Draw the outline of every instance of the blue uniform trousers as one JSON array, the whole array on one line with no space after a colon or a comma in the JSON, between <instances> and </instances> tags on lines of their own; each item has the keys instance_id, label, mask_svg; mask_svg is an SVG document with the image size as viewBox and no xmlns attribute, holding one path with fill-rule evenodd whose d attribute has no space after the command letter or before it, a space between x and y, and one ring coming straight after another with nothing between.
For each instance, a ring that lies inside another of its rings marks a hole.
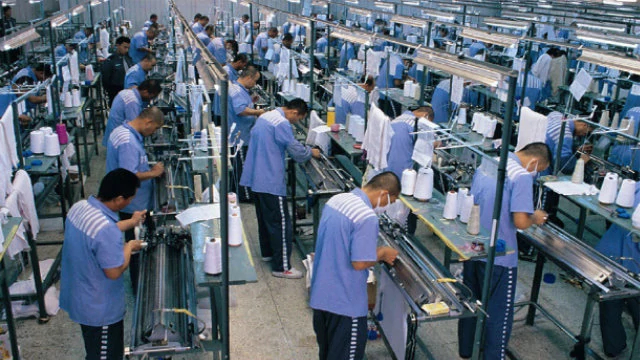
<instances>
[{"instance_id":1,"label":"blue uniform trousers","mask_svg":"<svg viewBox=\"0 0 640 360\"><path fill-rule=\"evenodd\" d=\"M292 225L287 202L286 197L265 193L252 192L252 196L254 201L258 223L259 239L262 257L272 257L272 271L282 272L290 269L290 258L292 250Z\"/></svg>"}]
</instances>

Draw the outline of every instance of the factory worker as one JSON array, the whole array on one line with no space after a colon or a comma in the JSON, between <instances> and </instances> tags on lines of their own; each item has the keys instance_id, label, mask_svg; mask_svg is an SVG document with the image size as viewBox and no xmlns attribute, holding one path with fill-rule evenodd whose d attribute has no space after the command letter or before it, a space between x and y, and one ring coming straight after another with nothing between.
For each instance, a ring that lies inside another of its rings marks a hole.
<instances>
[{"instance_id":1,"label":"factory worker","mask_svg":"<svg viewBox=\"0 0 640 360\"><path fill-rule=\"evenodd\" d=\"M91 47L88 45L95 43L94 37L93 32L94 34L93 28L87 27L81 30L80 30L74 34L74 40L78 42L82 42L82 41L86 40L86 42L80 44L78 61L81 63L87 63L89 56L88 49Z\"/></svg>"},{"instance_id":2,"label":"factory worker","mask_svg":"<svg viewBox=\"0 0 640 360\"><path fill-rule=\"evenodd\" d=\"M640 154L635 143L632 143L628 140L617 144L612 147L608 161L621 166L628 166L636 172L640 171ZM632 120L634 124L634 133L637 134L640 127L640 107L635 107L627 110L626 116Z\"/></svg>"},{"instance_id":3,"label":"factory worker","mask_svg":"<svg viewBox=\"0 0 640 360\"><path fill-rule=\"evenodd\" d=\"M349 61L356 58L356 54L355 49L352 43L350 42L345 41L342 46L340 50L339 61L338 68L347 70L348 65Z\"/></svg>"},{"instance_id":4,"label":"factory worker","mask_svg":"<svg viewBox=\"0 0 640 360\"><path fill-rule=\"evenodd\" d=\"M520 105L535 110L536 105L541 99L544 85L542 81L538 78L530 71L527 76L527 83L525 89L524 96L524 100L520 100ZM522 83L524 79L524 75L522 72L517 79L516 96L520 97L522 93Z\"/></svg>"},{"instance_id":5,"label":"factory worker","mask_svg":"<svg viewBox=\"0 0 640 360\"><path fill-rule=\"evenodd\" d=\"M376 82L379 88L383 89L390 88L400 88L403 84L403 73L405 69L403 60L397 53L389 53L389 56L384 56L380 68L379 74Z\"/></svg>"},{"instance_id":6,"label":"factory worker","mask_svg":"<svg viewBox=\"0 0 640 360\"><path fill-rule=\"evenodd\" d=\"M518 229L525 229L534 224L541 225L546 221L546 212L534 209L533 198L533 183L537 172L545 170L550 164L550 151L545 143L530 143L519 151L508 155L500 218L497 238L505 242L507 248L514 249L514 253L496 257L492 276L489 299L487 303L487 317L485 321L485 337L483 345L484 359L504 359L513 324L513 308L517 279L518 247L516 235ZM497 165L486 159L476 171L470 191L480 208L480 224L487 231L491 231L494 204L495 202ZM481 299L486 264L484 260L465 261L463 272L464 284L470 288L476 298ZM476 318L459 320L458 332L459 346L459 355L463 358L470 358L473 352Z\"/></svg>"},{"instance_id":7,"label":"factory worker","mask_svg":"<svg viewBox=\"0 0 640 360\"><path fill-rule=\"evenodd\" d=\"M254 21L253 24L252 31L252 35L253 43L255 44L256 39L260 32L260 29L261 25L260 21Z\"/></svg>"},{"instance_id":8,"label":"factory worker","mask_svg":"<svg viewBox=\"0 0 640 360\"><path fill-rule=\"evenodd\" d=\"M106 147L111 133L113 130L124 123L132 120L139 115L143 108L146 107L151 100L158 96L162 89L159 82L153 79L149 79L142 82L137 88L129 89L125 89L118 93L111 106L103 139L103 145Z\"/></svg>"},{"instance_id":9,"label":"factory worker","mask_svg":"<svg viewBox=\"0 0 640 360\"><path fill-rule=\"evenodd\" d=\"M622 315L626 306L631 316L636 333L640 322L640 297L611 300L599 302L599 316L603 345L603 350L606 356L613 358L621 354L627 347L627 338L625 328L622 321ZM640 247L635 234L617 225L613 224L604 234L595 248L606 256L620 264L630 271L636 274L640 273L640 266L637 261L640 257ZM636 183L634 208L640 204L640 183Z\"/></svg>"},{"instance_id":10,"label":"factory worker","mask_svg":"<svg viewBox=\"0 0 640 360\"><path fill-rule=\"evenodd\" d=\"M250 139L250 132L257 118L266 112L265 110L259 110L254 108L254 102L255 98L250 93L251 89L255 87L260 77L260 73L256 67L250 66L241 73L236 83L229 83L229 95L228 118L230 142L235 145L243 144L234 158L234 162L233 166L235 179L231 182L234 190L238 195L241 201L247 201L251 199L249 190L245 187L241 188L237 186L242 174L244 159Z\"/></svg>"},{"instance_id":11,"label":"factory worker","mask_svg":"<svg viewBox=\"0 0 640 360\"><path fill-rule=\"evenodd\" d=\"M230 63L225 65L224 68L228 75L229 81L233 83L237 81L240 72L246 68L248 64L248 58L246 54L238 54Z\"/></svg>"},{"instance_id":12,"label":"factory worker","mask_svg":"<svg viewBox=\"0 0 640 360\"><path fill-rule=\"evenodd\" d=\"M102 83L109 99L109 106L111 107L115 98L120 91L124 89L125 77L129 69L134 66L133 60L131 58L128 53L131 41L128 37L121 36L116 39L116 50L114 54L110 55L102 65Z\"/></svg>"},{"instance_id":13,"label":"factory worker","mask_svg":"<svg viewBox=\"0 0 640 360\"><path fill-rule=\"evenodd\" d=\"M273 50L274 39L278 36L278 29L274 27L270 27L268 31L260 33L256 38L254 45L254 49L258 54L259 59L259 63L265 70L268 65L269 61L266 57L268 50Z\"/></svg>"},{"instance_id":14,"label":"factory worker","mask_svg":"<svg viewBox=\"0 0 640 360\"><path fill-rule=\"evenodd\" d=\"M240 19L235 21L233 26L234 32L234 38L239 42L244 42L245 38L250 31L250 24L249 22L250 18L248 14L244 14Z\"/></svg>"},{"instance_id":15,"label":"factory worker","mask_svg":"<svg viewBox=\"0 0 640 360\"><path fill-rule=\"evenodd\" d=\"M2 91L0 91L0 117L4 114L12 103L14 101L26 91L20 91L19 87L31 81L26 77L22 77L15 83L6 86L2 88ZM19 122L22 127L26 127L33 119L27 113L19 114L18 117ZM46 95L45 100L46 102Z\"/></svg>"},{"instance_id":16,"label":"factory worker","mask_svg":"<svg viewBox=\"0 0 640 360\"><path fill-rule=\"evenodd\" d=\"M542 101L547 98L551 95L550 73L552 60L561 56L560 50L556 48L549 48L547 52L541 55L536 62L531 68L531 73L541 81L543 85L543 89L541 94L540 101Z\"/></svg>"},{"instance_id":17,"label":"factory worker","mask_svg":"<svg viewBox=\"0 0 640 360\"><path fill-rule=\"evenodd\" d=\"M97 53L99 58L102 62L110 56L109 50L110 46L110 34L105 23L101 23L99 29L99 38L98 49Z\"/></svg>"},{"instance_id":18,"label":"factory worker","mask_svg":"<svg viewBox=\"0 0 640 360\"><path fill-rule=\"evenodd\" d=\"M473 58L477 55L479 51L486 51L486 47L484 43L479 41L474 40L470 46L469 47L469 56Z\"/></svg>"},{"instance_id":19,"label":"factory worker","mask_svg":"<svg viewBox=\"0 0 640 360\"><path fill-rule=\"evenodd\" d=\"M155 14L151 14L149 20L145 21L145 22L143 25L143 30L145 30L145 28L148 28L155 24L157 24L158 16Z\"/></svg>"},{"instance_id":20,"label":"factory worker","mask_svg":"<svg viewBox=\"0 0 640 360\"><path fill-rule=\"evenodd\" d=\"M298 122L306 116L308 110L307 105L302 99L297 98L292 100L282 107L268 112L259 117L251 131L250 141L241 179L240 185L251 188L251 195L254 200L258 223L260 246L263 261L272 261L272 276L293 279L301 278L303 273L290 265L290 257L293 250L292 245L292 227L287 202L285 159L285 152L297 162L305 162L312 157L320 157L320 151L303 145L294 138L292 125Z\"/></svg>"},{"instance_id":21,"label":"factory worker","mask_svg":"<svg viewBox=\"0 0 640 360\"><path fill-rule=\"evenodd\" d=\"M412 158L416 136L410 133L418 131L418 119L425 118L429 121L433 121L433 110L428 106L422 106L412 111L405 111L390 123L394 133L391 139L391 143L387 157L387 163L389 166L383 171L390 171L400 178L402 177L402 172L406 169L413 168L413 162Z\"/></svg>"},{"instance_id":22,"label":"factory worker","mask_svg":"<svg viewBox=\"0 0 640 360\"><path fill-rule=\"evenodd\" d=\"M125 292L123 274L130 264L131 254L142 249L142 240L131 241L126 244L122 242L122 231L132 229L144 220L146 211L135 212L129 220L119 221L118 212L130 204L140 185L140 181L133 172L120 168L109 172L101 181L97 195L78 202L71 207L65 221L64 244L62 251L60 289L60 307L68 313L71 320L80 324L86 353L86 359L122 359L124 355L124 318L126 310Z\"/></svg>"},{"instance_id":23,"label":"factory worker","mask_svg":"<svg viewBox=\"0 0 640 360\"><path fill-rule=\"evenodd\" d=\"M110 135L107 147L106 164L106 172L119 168L123 168L134 173L140 181L140 187L136 194L127 206L120 210L119 215L121 220L131 219L136 212L153 208L153 179L162 176L164 172L164 166L162 162L156 163L153 167L149 166L144 146L144 137L150 136L164 124L164 114L156 106L144 110L134 119L119 126ZM130 271L133 293L137 292L138 284L139 254L131 256ZM125 232L125 241L127 242L135 239L134 229L132 228ZM146 226L153 227L153 224L148 222Z\"/></svg>"},{"instance_id":24,"label":"factory worker","mask_svg":"<svg viewBox=\"0 0 640 360\"><path fill-rule=\"evenodd\" d=\"M194 16L193 23L191 25L192 27L196 25L196 24L200 22L199 21L202 16L202 14L198 13L197 12Z\"/></svg>"},{"instance_id":25,"label":"factory worker","mask_svg":"<svg viewBox=\"0 0 640 360\"><path fill-rule=\"evenodd\" d=\"M631 74L629 79L632 83L632 87L628 94L623 108L620 113L620 117L621 119L627 116L627 112L632 108L640 106L640 92L637 90L634 91L634 88L638 88L640 81L640 75ZM615 94L612 92L611 92L612 99ZM640 48L640 46L637 47Z\"/></svg>"},{"instance_id":26,"label":"factory worker","mask_svg":"<svg viewBox=\"0 0 640 360\"><path fill-rule=\"evenodd\" d=\"M28 85L33 86L40 82L44 81L52 76L51 67L47 64L40 63L34 66L28 66L20 70L12 79L12 84L19 86ZM39 95L37 94L33 94L28 97L26 103L26 107L28 111L35 109L38 104L46 103L46 94Z\"/></svg>"},{"instance_id":27,"label":"factory worker","mask_svg":"<svg viewBox=\"0 0 640 360\"><path fill-rule=\"evenodd\" d=\"M451 83L450 79L444 79L439 82L436 88L433 93L431 101L432 106L434 114L434 123L445 123L449 121L449 112L451 104L449 91L450 89Z\"/></svg>"},{"instance_id":28,"label":"factory worker","mask_svg":"<svg viewBox=\"0 0 640 360\"><path fill-rule=\"evenodd\" d=\"M147 53L156 54L150 47L149 42L154 40L157 34L153 28L149 28L149 29L145 31L141 31L136 33L131 40L131 44L129 50L129 55L134 63L139 63L142 59Z\"/></svg>"},{"instance_id":29,"label":"factory worker","mask_svg":"<svg viewBox=\"0 0 640 360\"><path fill-rule=\"evenodd\" d=\"M559 93L559 87L566 85L567 73L568 69L567 62L567 53L562 50L558 50L558 56L552 59L550 67L549 76L550 83L551 89L551 95L553 99L558 99Z\"/></svg>"},{"instance_id":30,"label":"factory worker","mask_svg":"<svg viewBox=\"0 0 640 360\"><path fill-rule=\"evenodd\" d=\"M224 41L227 57L227 63L231 63L236 56L239 52L239 46L237 41L228 39Z\"/></svg>"},{"instance_id":31,"label":"factory worker","mask_svg":"<svg viewBox=\"0 0 640 360\"><path fill-rule=\"evenodd\" d=\"M225 43L223 37L212 37L207 47L209 51L216 59L222 67L227 61L227 51L225 47ZM209 26L213 27L213 25L208 25L207 28L209 28Z\"/></svg>"},{"instance_id":32,"label":"factory worker","mask_svg":"<svg viewBox=\"0 0 640 360\"><path fill-rule=\"evenodd\" d=\"M152 68L156 65L157 61L154 55L148 52L139 63L131 67L126 73L124 81L124 88L127 89L138 86L146 79L147 75Z\"/></svg>"},{"instance_id":33,"label":"factory worker","mask_svg":"<svg viewBox=\"0 0 640 360\"><path fill-rule=\"evenodd\" d=\"M375 51L385 51L385 48L388 47L393 46L393 43L392 43L387 40L385 40L377 39L374 43L374 45L372 49ZM382 35L386 36L390 36L390 30L388 29L383 29L382 31Z\"/></svg>"},{"instance_id":34,"label":"factory worker","mask_svg":"<svg viewBox=\"0 0 640 360\"><path fill-rule=\"evenodd\" d=\"M192 29L195 34L197 34L204 31L209 21L209 20L208 16L204 15L203 15L192 25Z\"/></svg>"},{"instance_id":35,"label":"factory worker","mask_svg":"<svg viewBox=\"0 0 640 360\"><path fill-rule=\"evenodd\" d=\"M392 172L384 172L374 177L361 189L357 188L348 193L339 194L331 197L324 207L319 225L314 257L310 300L309 304L313 310L313 325L319 349L319 360L346 359L363 359L367 337L367 319L368 307L367 280L370 268L382 261L392 266L398 255L396 250L387 246L377 247L378 229L378 212L382 211L397 199L400 193L400 181Z\"/></svg>"},{"instance_id":36,"label":"factory worker","mask_svg":"<svg viewBox=\"0 0 640 360\"><path fill-rule=\"evenodd\" d=\"M213 37L215 32L215 26L211 24L210 24L205 27L204 31L197 33L197 38L202 42L204 46L208 46L211 41L211 37Z\"/></svg>"},{"instance_id":37,"label":"factory worker","mask_svg":"<svg viewBox=\"0 0 640 360\"><path fill-rule=\"evenodd\" d=\"M340 106L336 107L336 123L342 124L346 124L347 116L350 114L359 116L364 119L365 117L366 100L364 92L369 93L369 104L376 104L378 101L379 95L376 89L376 85L374 77L369 74L366 78L362 78L363 83L359 84L359 87L363 89L364 91L356 89L354 85L349 85L342 88L341 95L341 102Z\"/></svg>"},{"instance_id":38,"label":"factory worker","mask_svg":"<svg viewBox=\"0 0 640 360\"><path fill-rule=\"evenodd\" d=\"M76 47L76 44L71 41L67 41L63 43L61 43L56 47L54 51L56 59L56 61L60 60L63 57L74 52Z\"/></svg>"},{"instance_id":39,"label":"factory worker","mask_svg":"<svg viewBox=\"0 0 640 360\"><path fill-rule=\"evenodd\" d=\"M326 50L329 43L328 36L325 32L316 42L316 53L322 53L322 54L326 53Z\"/></svg>"}]
</instances>

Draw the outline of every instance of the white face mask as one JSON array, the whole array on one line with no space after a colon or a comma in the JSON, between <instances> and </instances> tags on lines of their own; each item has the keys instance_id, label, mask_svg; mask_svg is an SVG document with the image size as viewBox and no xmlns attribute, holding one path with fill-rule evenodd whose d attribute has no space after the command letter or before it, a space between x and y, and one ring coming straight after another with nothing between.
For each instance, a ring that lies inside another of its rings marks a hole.
<instances>
[{"instance_id":1,"label":"white face mask","mask_svg":"<svg viewBox=\"0 0 640 360\"><path fill-rule=\"evenodd\" d=\"M387 205L383 207L380 206L380 203L382 195L379 196L376 207L373 209L376 214L379 215L385 213L391 203L390 198L390 196L387 192Z\"/></svg>"},{"instance_id":2,"label":"white face mask","mask_svg":"<svg viewBox=\"0 0 640 360\"><path fill-rule=\"evenodd\" d=\"M526 170L528 171L529 168L531 164L535 161L536 163L535 167L533 171L529 171L530 174L534 177L536 177L538 173L538 160L536 159L532 159L527 165Z\"/></svg>"}]
</instances>

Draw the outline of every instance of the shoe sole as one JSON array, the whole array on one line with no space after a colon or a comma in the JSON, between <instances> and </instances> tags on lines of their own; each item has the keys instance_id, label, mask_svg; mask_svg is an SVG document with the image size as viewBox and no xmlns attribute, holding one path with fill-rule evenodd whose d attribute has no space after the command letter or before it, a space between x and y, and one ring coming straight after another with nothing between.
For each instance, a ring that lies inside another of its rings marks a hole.
<instances>
[{"instance_id":1,"label":"shoe sole","mask_svg":"<svg viewBox=\"0 0 640 360\"><path fill-rule=\"evenodd\" d=\"M304 276L300 275L293 276L291 275L281 274L273 273L272 271L272 276L279 278L292 279L300 279Z\"/></svg>"}]
</instances>

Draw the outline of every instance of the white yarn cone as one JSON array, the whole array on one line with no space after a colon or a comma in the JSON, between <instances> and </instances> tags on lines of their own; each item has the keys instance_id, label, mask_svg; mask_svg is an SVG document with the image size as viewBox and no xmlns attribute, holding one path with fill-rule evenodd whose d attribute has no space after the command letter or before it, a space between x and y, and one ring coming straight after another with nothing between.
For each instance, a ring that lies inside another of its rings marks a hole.
<instances>
[{"instance_id":1,"label":"white yarn cone","mask_svg":"<svg viewBox=\"0 0 640 360\"><path fill-rule=\"evenodd\" d=\"M635 229L636 228L640 229L640 206L637 206L632 216L632 225Z\"/></svg>"},{"instance_id":2,"label":"white yarn cone","mask_svg":"<svg viewBox=\"0 0 640 360\"><path fill-rule=\"evenodd\" d=\"M434 172L429 166L428 168L420 168L417 178L413 196L416 200L423 201L427 201L432 198L433 188L433 184Z\"/></svg>"},{"instance_id":3,"label":"white yarn cone","mask_svg":"<svg viewBox=\"0 0 640 360\"><path fill-rule=\"evenodd\" d=\"M57 134L48 134L50 135L45 135L45 141L44 154L47 156L59 156L61 151L58 136Z\"/></svg>"},{"instance_id":4,"label":"white yarn cone","mask_svg":"<svg viewBox=\"0 0 640 360\"><path fill-rule=\"evenodd\" d=\"M616 198L617 193L618 179L618 174L610 172L606 175L601 188L598 199L599 202L605 204L613 204Z\"/></svg>"},{"instance_id":5,"label":"white yarn cone","mask_svg":"<svg viewBox=\"0 0 640 360\"><path fill-rule=\"evenodd\" d=\"M457 214L460 215L461 213L462 208L464 200L469 191L467 188L461 188L458 190L457 201Z\"/></svg>"},{"instance_id":6,"label":"white yarn cone","mask_svg":"<svg viewBox=\"0 0 640 360\"><path fill-rule=\"evenodd\" d=\"M600 119L599 124L600 125L604 127L608 127L610 122L609 111L605 111L607 110L603 111Z\"/></svg>"},{"instance_id":7,"label":"white yarn cone","mask_svg":"<svg viewBox=\"0 0 640 360\"><path fill-rule=\"evenodd\" d=\"M470 214L467 225L467 232L472 235L478 235L480 231L480 210L479 205L473 205L471 209Z\"/></svg>"},{"instance_id":8,"label":"white yarn cone","mask_svg":"<svg viewBox=\"0 0 640 360\"><path fill-rule=\"evenodd\" d=\"M461 107L459 110L457 122L459 125L463 125L466 124L467 120L467 108L465 107Z\"/></svg>"},{"instance_id":9,"label":"white yarn cone","mask_svg":"<svg viewBox=\"0 0 640 360\"><path fill-rule=\"evenodd\" d=\"M446 196L446 200L443 213L443 217L446 219L452 220L456 218L457 216L457 193L453 191L449 191Z\"/></svg>"},{"instance_id":10,"label":"white yarn cone","mask_svg":"<svg viewBox=\"0 0 640 360\"><path fill-rule=\"evenodd\" d=\"M585 164L584 160L581 158L576 161L575 169L572 175L571 181L572 183L581 184L584 182L584 170Z\"/></svg>"},{"instance_id":11,"label":"white yarn cone","mask_svg":"<svg viewBox=\"0 0 640 360\"><path fill-rule=\"evenodd\" d=\"M613 129L618 129L619 127L619 121L620 123L619 115L620 117L619 113L615 113L613 120L610 127Z\"/></svg>"},{"instance_id":12,"label":"white yarn cone","mask_svg":"<svg viewBox=\"0 0 640 360\"><path fill-rule=\"evenodd\" d=\"M636 181L629 179L623 180L617 196L616 203L618 205L625 208L630 208L634 205L635 195L635 191Z\"/></svg>"},{"instance_id":13,"label":"white yarn cone","mask_svg":"<svg viewBox=\"0 0 640 360\"><path fill-rule=\"evenodd\" d=\"M404 195L413 196L417 178L417 172L412 169L405 169L402 173L401 185L402 191L400 192Z\"/></svg>"},{"instance_id":14,"label":"white yarn cone","mask_svg":"<svg viewBox=\"0 0 640 360\"><path fill-rule=\"evenodd\" d=\"M217 238L214 239L206 238L205 247L205 257L203 269L205 273L213 275L220 274L222 271L222 262L221 243L221 239Z\"/></svg>"},{"instance_id":15,"label":"white yarn cone","mask_svg":"<svg viewBox=\"0 0 640 360\"><path fill-rule=\"evenodd\" d=\"M40 154L44 153L45 143L45 135L43 131L37 130L35 130L30 133L30 150L35 154Z\"/></svg>"},{"instance_id":16,"label":"white yarn cone","mask_svg":"<svg viewBox=\"0 0 640 360\"><path fill-rule=\"evenodd\" d=\"M472 194L468 194L464 197L463 204L460 215L460 221L463 223L468 223L471 213L471 211L474 205L474 197Z\"/></svg>"}]
</instances>

